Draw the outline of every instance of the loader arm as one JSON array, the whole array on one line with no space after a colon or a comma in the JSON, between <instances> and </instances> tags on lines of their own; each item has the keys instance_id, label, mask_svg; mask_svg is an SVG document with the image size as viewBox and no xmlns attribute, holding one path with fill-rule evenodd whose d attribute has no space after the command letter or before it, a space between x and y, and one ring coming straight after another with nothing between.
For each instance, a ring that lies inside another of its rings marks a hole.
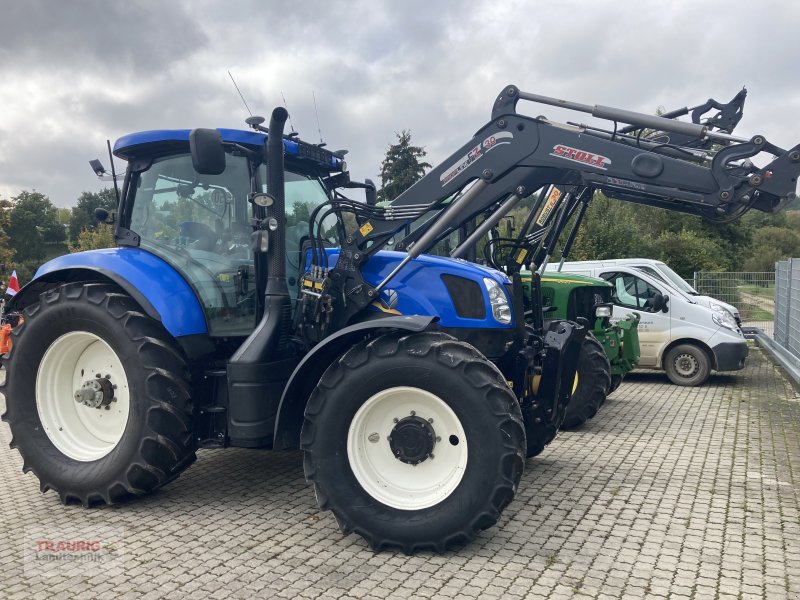
<instances>
[{"instance_id":1,"label":"loader arm","mask_svg":"<svg viewBox=\"0 0 800 600\"><path fill-rule=\"evenodd\" d=\"M406 264L428 249L441 235L463 225L479 213L524 197L548 184L600 190L612 198L699 215L713 221L728 221L753 208L767 212L775 212L795 197L800 166L800 144L786 151L758 135L746 140L721 131L713 118L697 123L602 106L593 106L522 92L514 86L506 86L494 103L491 119L471 139L386 207L370 207L337 196L324 211L310 218L310 237L316 236L314 221L331 212L352 212L360 226L345 239L335 267L329 269L324 252L312 251L311 281L304 285L312 289L324 288L332 298L342 298L341 306L335 309L326 308L334 330L344 326L352 316L368 305ZM386 247L400 231L430 210L435 213L421 234L408 244L406 257L377 286L365 283L359 268L376 252ZM517 113L519 100L558 106L613 122L613 129L605 130L578 124L562 124ZM712 150L688 143L681 145L651 140L618 130L620 123L715 144ZM749 160L763 152L776 155L768 165L760 169ZM735 124L735 118L726 120L728 130Z\"/></svg>"}]
</instances>

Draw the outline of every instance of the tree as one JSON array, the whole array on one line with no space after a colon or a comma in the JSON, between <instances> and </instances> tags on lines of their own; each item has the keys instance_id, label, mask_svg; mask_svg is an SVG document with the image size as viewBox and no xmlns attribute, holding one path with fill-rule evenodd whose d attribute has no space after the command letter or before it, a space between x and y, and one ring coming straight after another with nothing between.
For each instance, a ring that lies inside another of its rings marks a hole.
<instances>
[{"instance_id":1,"label":"tree","mask_svg":"<svg viewBox=\"0 0 800 600\"><path fill-rule=\"evenodd\" d=\"M95 208L103 208L110 212L117 209L117 200L115 192L113 188L106 188L98 192L83 192L78 199L76 206L72 208L72 212L69 224L69 235L70 239L73 244L77 243L81 232L86 229L91 230L96 230L99 224L94 215Z\"/></svg>"},{"instance_id":2,"label":"tree","mask_svg":"<svg viewBox=\"0 0 800 600\"><path fill-rule=\"evenodd\" d=\"M77 252L96 249L110 248L116 245L114 240L113 229L112 225L100 224L100 226L93 229L85 229L81 231L75 243L70 243L69 248L70 252Z\"/></svg>"},{"instance_id":3,"label":"tree","mask_svg":"<svg viewBox=\"0 0 800 600\"><path fill-rule=\"evenodd\" d=\"M789 258L800 256L800 235L795 230L781 227L766 226L754 231L750 257L744 263L744 271L771 271L775 269L775 262Z\"/></svg>"},{"instance_id":4,"label":"tree","mask_svg":"<svg viewBox=\"0 0 800 600\"><path fill-rule=\"evenodd\" d=\"M47 254L45 244L61 243L65 241L66 235L64 228L58 221L58 211L47 196L35 191L23 191L18 195L12 198L13 207L10 211L7 229L9 244L14 253L15 261L21 262L30 261L39 262L43 260Z\"/></svg>"},{"instance_id":5,"label":"tree","mask_svg":"<svg viewBox=\"0 0 800 600\"><path fill-rule=\"evenodd\" d=\"M426 169L431 168L430 164L421 160L427 155L424 147L411 145L411 132L404 130L400 133L395 133L398 139L397 143L389 146L381 166L382 187L378 192L378 201L392 201L403 192L409 188L425 174Z\"/></svg>"}]
</instances>

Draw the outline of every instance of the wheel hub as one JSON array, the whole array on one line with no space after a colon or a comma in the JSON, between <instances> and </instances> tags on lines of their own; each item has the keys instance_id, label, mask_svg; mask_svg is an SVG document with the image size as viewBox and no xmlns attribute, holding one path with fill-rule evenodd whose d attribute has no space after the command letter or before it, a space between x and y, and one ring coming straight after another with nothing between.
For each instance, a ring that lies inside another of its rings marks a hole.
<instances>
[{"instance_id":1,"label":"wheel hub","mask_svg":"<svg viewBox=\"0 0 800 600\"><path fill-rule=\"evenodd\" d=\"M88 407L99 409L104 407L108 410L112 402L115 401L114 394L114 386L111 382L109 376L101 377L99 373L95 379L88 380L83 383L79 389L75 391L74 396L75 401Z\"/></svg>"},{"instance_id":2,"label":"wheel hub","mask_svg":"<svg viewBox=\"0 0 800 600\"><path fill-rule=\"evenodd\" d=\"M433 458L433 450L436 443L436 434L429 421L415 415L403 418L396 423L388 438L391 450L395 457L402 462L411 465L417 465L429 458Z\"/></svg>"},{"instance_id":3,"label":"wheel hub","mask_svg":"<svg viewBox=\"0 0 800 600\"><path fill-rule=\"evenodd\" d=\"M699 367L697 359L689 354L681 354L676 358L675 365L677 372L684 377L692 377Z\"/></svg>"}]
</instances>

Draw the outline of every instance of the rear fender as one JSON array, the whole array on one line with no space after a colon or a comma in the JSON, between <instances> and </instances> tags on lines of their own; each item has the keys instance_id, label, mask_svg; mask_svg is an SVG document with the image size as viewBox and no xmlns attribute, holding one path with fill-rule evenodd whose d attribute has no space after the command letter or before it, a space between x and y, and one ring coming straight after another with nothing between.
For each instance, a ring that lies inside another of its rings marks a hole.
<instances>
[{"instance_id":1,"label":"rear fender","mask_svg":"<svg viewBox=\"0 0 800 600\"><path fill-rule=\"evenodd\" d=\"M361 322L342 329L335 334L325 339L311 350L296 367L288 382L281 399L275 426L274 449L289 449L298 447L304 418L305 406L311 394L325 371L336 359L366 336L379 330L404 330L412 333L425 331L437 318L429 316L390 316Z\"/></svg>"},{"instance_id":2,"label":"rear fender","mask_svg":"<svg viewBox=\"0 0 800 600\"><path fill-rule=\"evenodd\" d=\"M122 247L69 254L56 258L41 266L33 279L16 294L9 305L8 310L20 310L38 301L40 293L65 283L81 281L92 282L104 281L116 284L134 299L148 316L160 321L171 335L176 338L189 335L205 334L208 330L204 313L194 291L177 270L160 258L142 249Z\"/></svg>"}]
</instances>

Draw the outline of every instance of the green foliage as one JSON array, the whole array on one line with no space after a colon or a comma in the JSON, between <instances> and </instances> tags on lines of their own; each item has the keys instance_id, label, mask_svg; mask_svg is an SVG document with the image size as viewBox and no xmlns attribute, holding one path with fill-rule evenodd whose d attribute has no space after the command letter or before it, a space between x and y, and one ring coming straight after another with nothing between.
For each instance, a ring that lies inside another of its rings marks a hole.
<instances>
[{"instance_id":1,"label":"green foliage","mask_svg":"<svg viewBox=\"0 0 800 600\"><path fill-rule=\"evenodd\" d=\"M75 252L114 247L115 243L113 235L113 226L101 223L98 227L81 231L76 242L69 245L69 252Z\"/></svg>"},{"instance_id":2,"label":"green foliage","mask_svg":"<svg viewBox=\"0 0 800 600\"><path fill-rule=\"evenodd\" d=\"M744 271L772 271L775 267L775 262L788 258L800 256L800 236L795 229L771 226L766 226L754 231L750 257L744 263Z\"/></svg>"},{"instance_id":3,"label":"green foliage","mask_svg":"<svg viewBox=\"0 0 800 600\"><path fill-rule=\"evenodd\" d=\"M111 188L106 188L97 193L87 192L83 192L77 201L76 205L71 210L71 214L69 220L69 237L72 243L76 243L80 235L83 230L95 230L100 225L94 215L95 208L103 208L109 211L114 211L117 207L117 203L115 191Z\"/></svg>"},{"instance_id":4,"label":"green foliage","mask_svg":"<svg viewBox=\"0 0 800 600\"><path fill-rule=\"evenodd\" d=\"M653 254L666 263L674 270L685 277L689 277L694 271L713 271L726 270L725 258L720 244L710 237L705 237L695 231L685 229L679 232L666 231L657 238L652 246Z\"/></svg>"},{"instance_id":5,"label":"green foliage","mask_svg":"<svg viewBox=\"0 0 800 600\"><path fill-rule=\"evenodd\" d=\"M411 132L404 130L400 133L396 133L398 142L389 146L381 166L382 187L378 192L378 201L390 201L394 199L410 187L424 175L426 170L432 166L428 163L421 160L427 155L423 147L411 145Z\"/></svg>"},{"instance_id":6,"label":"green foliage","mask_svg":"<svg viewBox=\"0 0 800 600\"><path fill-rule=\"evenodd\" d=\"M12 199L13 208L9 212L8 224L6 230L9 245L14 254L14 260L18 262L34 261L42 261L47 255L45 244L60 243L66 241L66 232L64 228L58 221L58 211L47 196L35 191L31 192L24 191Z\"/></svg>"},{"instance_id":7,"label":"green foliage","mask_svg":"<svg viewBox=\"0 0 800 600\"><path fill-rule=\"evenodd\" d=\"M800 227L800 211L785 211L773 216L753 210L740 220L726 224L712 223L695 216L612 200L598 193L592 202L581 226L569 259L574 260L592 260L635 257L663 260L682 276L691 277L694 271L706 270L717 271L772 271L775 261L793 256L800 256L800 234L795 233ZM566 238L566 232L560 241L562 245Z\"/></svg>"}]
</instances>

